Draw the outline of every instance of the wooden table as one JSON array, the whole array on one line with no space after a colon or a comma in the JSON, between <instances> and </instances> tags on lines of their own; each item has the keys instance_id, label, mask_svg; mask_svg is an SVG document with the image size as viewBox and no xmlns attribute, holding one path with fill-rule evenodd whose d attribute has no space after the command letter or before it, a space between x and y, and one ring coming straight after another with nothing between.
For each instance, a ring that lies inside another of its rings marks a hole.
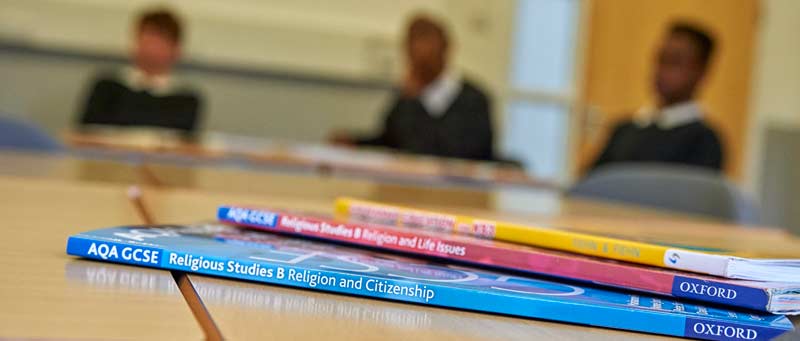
<instances>
[{"instance_id":1,"label":"wooden table","mask_svg":"<svg viewBox=\"0 0 800 341\"><path fill-rule=\"evenodd\" d=\"M238 203L330 212L330 199L339 194L357 195L369 199L383 199L430 208L455 210L461 213L497 217L529 223L578 224L598 231L610 229L622 234L637 234L657 222L678 233L717 237L723 231L747 239L756 234L773 242L783 238L786 245L800 245L781 231L743 229L657 211L562 198L558 194L469 190L451 193L449 188L426 189L410 186L380 184L369 180L336 179L231 169L140 165L114 162L0 153L0 192L5 200L1 207L12 235L0 241L0 277L0 303L0 337L83 338L200 338L203 334L167 272L74 259L64 254L65 236L87 229L141 222L125 194L127 184L142 183L144 204L158 223L187 223L214 218L215 207L221 203ZM190 275L199 295L224 336L235 339L271 338L388 339L658 339L663 337L598 328L484 314L337 295ZM452 204L446 195L455 193L482 199ZM419 199L429 193L432 199Z\"/></svg>"},{"instance_id":2,"label":"wooden table","mask_svg":"<svg viewBox=\"0 0 800 341\"><path fill-rule=\"evenodd\" d=\"M330 201L342 195L377 201L389 202L425 208L536 225L553 226L579 226L583 231L614 234L629 237L647 236L665 238L677 243L704 240L732 244L737 249L753 249L763 254L773 252L778 256L796 256L800 251L796 246L799 240L783 230L759 228L738 228L732 233L731 226L711 219L625 205L573 198L564 198L558 191L535 188L496 188L489 190L454 187L426 187L421 185L385 183L368 179L342 179L302 173L297 175L280 172L254 171L232 167L197 166L189 167L172 165L125 163L102 160L87 160L71 157L51 157L40 155L0 153L0 174L23 175L79 181L106 182L125 185L142 184L159 188L200 190L213 194L218 199L214 204L255 204L246 200L270 199L271 206L278 208L293 208L290 202L302 203L312 199L326 204L313 210L330 211ZM762 244L753 244L752 240L761 240Z\"/></svg>"},{"instance_id":3,"label":"wooden table","mask_svg":"<svg viewBox=\"0 0 800 341\"><path fill-rule=\"evenodd\" d=\"M42 338L117 339L121 338L150 339L201 338L202 334L168 272L81 260L65 255L66 239L69 235L94 228L140 222L126 197L124 186L38 178L25 178L0 176L0 190L4 237L0 241L0 338ZM124 272L124 275L111 275L110 272Z\"/></svg>"},{"instance_id":4,"label":"wooden table","mask_svg":"<svg viewBox=\"0 0 800 341\"><path fill-rule=\"evenodd\" d=\"M407 154L372 148L352 148L319 144L290 142L210 133L189 142L167 131L135 129L126 129L103 127L80 132L71 131L63 133L63 140L74 149L85 152L107 152L106 156L135 155L165 160L169 155L183 160L192 159L199 162L230 162L248 165L252 168L269 166L300 171L313 172L346 177L367 177L375 179L428 184L453 184L479 186L489 186L499 184L535 187L557 187L556 184L531 178L520 168L492 162L483 162Z\"/></svg>"},{"instance_id":5,"label":"wooden table","mask_svg":"<svg viewBox=\"0 0 800 341\"><path fill-rule=\"evenodd\" d=\"M345 178L321 176L317 174L302 172L268 171L221 165L180 165L157 163L126 162L102 159L89 159L72 156L0 152L0 174L60 179L74 181L104 182L124 185L139 184L165 188L196 189L214 193L232 193L250 195L262 195L289 198L314 198L324 200L332 200L339 196L350 196L365 199L454 211L466 209L483 215L494 214L528 217L552 217L581 215L618 217L622 215L630 219L657 216L675 218L676 214L639 208L632 210L626 206L576 199L564 200L560 192L550 188L511 187L483 188L452 186L429 186L417 184L404 184L380 181L369 178Z\"/></svg>"}]
</instances>

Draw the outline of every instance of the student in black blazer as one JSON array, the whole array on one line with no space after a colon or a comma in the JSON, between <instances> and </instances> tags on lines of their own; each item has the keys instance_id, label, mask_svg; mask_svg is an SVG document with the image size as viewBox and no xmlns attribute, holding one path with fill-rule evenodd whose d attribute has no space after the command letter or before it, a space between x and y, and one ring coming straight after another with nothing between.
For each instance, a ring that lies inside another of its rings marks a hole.
<instances>
[{"instance_id":1,"label":"student in black blazer","mask_svg":"<svg viewBox=\"0 0 800 341\"><path fill-rule=\"evenodd\" d=\"M116 71L101 73L94 82L91 92L87 99L79 120L80 125L150 126L175 129L190 134L194 133L198 126L201 97L190 87L172 74L172 69L180 57L180 46L182 35L181 24L175 15L165 10L154 10L143 14L137 21L132 52L132 65Z\"/></svg>"},{"instance_id":2,"label":"student in black blazer","mask_svg":"<svg viewBox=\"0 0 800 341\"><path fill-rule=\"evenodd\" d=\"M420 15L412 19L407 32L405 44L409 66L402 86L395 94L387 111L381 131L373 136L364 137L340 136L334 138L335 142L388 147L408 152L458 158L485 160L493 160L493 130L490 116L491 102L487 95L475 84L465 79L457 72L447 66L450 40L444 26L428 16Z\"/></svg>"},{"instance_id":3,"label":"student in black blazer","mask_svg":"<svg viewBox=\"0 0 800 341\"><path fill-rule=\"evenodd\" d=\"M615 127L601 154L592 165L593 169L603 165L619 162L650 162L673 163L721 170L724 159L723 150L719 139L713 128L706 123L703 111L694 99L701 82L706 74L713 53L714 39L702 29L688 23L675 23L671 27L658 52L654 84L658 99L657 107L641 109L632 120L621 123Z\"/></svg>"}]
</instances>

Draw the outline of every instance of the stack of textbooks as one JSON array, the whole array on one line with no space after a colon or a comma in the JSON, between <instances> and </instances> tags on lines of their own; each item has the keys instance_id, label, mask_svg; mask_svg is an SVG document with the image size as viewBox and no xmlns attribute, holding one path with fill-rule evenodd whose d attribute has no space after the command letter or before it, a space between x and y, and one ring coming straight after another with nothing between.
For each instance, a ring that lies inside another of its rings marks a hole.
<instances>
[{"instance_id":1,"label":"stack of textbooks","mask_svg":"<svg viewBox=\"0 0 800 341\"><path fill-rule=\"evenodd\" d=\"M388 300L660 334L712 340L768 340L794 329L784 314L800 314L800 263L796 260L742 258L734 252L705 252L694 246L668 246L499 222L343 198L334 203L334 217L242 206L221 206L216 214L220 222L185 226L140 226L108 228L74 235L69 238L66 253L98 260L188 272Z\"/></svg>"}]
</instances>

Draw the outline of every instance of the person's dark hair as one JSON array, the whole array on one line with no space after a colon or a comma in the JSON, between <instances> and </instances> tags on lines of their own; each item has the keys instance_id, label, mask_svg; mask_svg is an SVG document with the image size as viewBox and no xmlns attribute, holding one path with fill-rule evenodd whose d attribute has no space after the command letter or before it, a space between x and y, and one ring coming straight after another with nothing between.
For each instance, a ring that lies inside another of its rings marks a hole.
<instances>
[{"instance_id":1,"label":"person's dark hair","mask_svg":"<svg viewBox=\"0 0 800 341\"><path fill-rule=\"evenodd\" d=\"M713 54L715 43L714 38L711 33L697 25L687 22L679 21L673 23L670 27L670 34L677 35L683 35L691 39L698 49L701 65L706 66L709 62Z\"/></svg>"},{"instance_id":2,"label":"person's dark hair","mask_svg":"<svg viewBox=\"0 0 800 341\"><path fill-rule=\"evenodd\" d=\"M418 13L410 18L408 28L406 40L410 41L413 37L432 34L437 35L442 41L445 46L449 45L449 35L444 25L429 15L422 13Z\"/></svg>"},{"instance_id":3,"label":"person's dark hair","mask_svg":"<svg viewBox=\"0 0 800 341\"><path fill-rule=\"evenodd\" d=\"M137 31L140 31L146 27L155 29L178 45L182 41L182 25L179 18L172 12L166 9L154 9L146 11L139 16L136 25Z\"/></svg>"}]
</instances>

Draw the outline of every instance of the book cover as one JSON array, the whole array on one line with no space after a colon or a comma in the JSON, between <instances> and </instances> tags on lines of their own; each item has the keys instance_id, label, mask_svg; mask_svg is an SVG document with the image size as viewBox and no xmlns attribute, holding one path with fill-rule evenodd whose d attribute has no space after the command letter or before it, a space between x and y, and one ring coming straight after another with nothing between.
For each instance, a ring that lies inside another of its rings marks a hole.
<instances>
[{"instance_id":1,"label":"book cover","mask_svg":"<svg viewBox=\"0 0 800 341\"><path fill-rule=\"evenodd\" d=\"M775 313L790 314L800 313L800 283L761 282L726 279L590 257L528 246L475 238L454 234L352 222L347 223L324 217L281 212L276 210L250 208L239 206L220 206L216 217L221 221L268 231L286 233L388 250L421 256L426 256L503 269L508 269L540 275L553 276L686 299L691 299Z\"/></svg>"},{"instance_id":2,"label":"book cover","mask_svg":"<svg viewBox=\"0 0 800 341\"><path fill-rule=\"evenodd\" d=\"M68 254L97 260L239 279L314 290L441 307L517 316L659 334L714 340L767 340L794 328L785 316L734 311L615 291L501 274L461 267L431 264L423 261L259 232L245 232L226 225L207 224L194 226L139 226L101 229L69 236L66 250ZM226 238L237 234L242 234L235 239Z\"/></svg>"},{"instance_id":3,"label":"book cover","mask_svg":"<svg viewBox=\"0 0 800 341\"><path fill-rule=\"evenodd\" d=\"M599 257L712 275L729 278L762 281L800 282L800 259L758 259L741 257L746 253L730 249L725 249L707 245L677 245L672 243L649 240L644 242L554 228L531 226L445 213L427 211L349 198L339 198L335 200L334 209L337 218L402 227L427 229L435 231L454 232L473 236L541 247Z\"/></svg>"}]
</instances>

